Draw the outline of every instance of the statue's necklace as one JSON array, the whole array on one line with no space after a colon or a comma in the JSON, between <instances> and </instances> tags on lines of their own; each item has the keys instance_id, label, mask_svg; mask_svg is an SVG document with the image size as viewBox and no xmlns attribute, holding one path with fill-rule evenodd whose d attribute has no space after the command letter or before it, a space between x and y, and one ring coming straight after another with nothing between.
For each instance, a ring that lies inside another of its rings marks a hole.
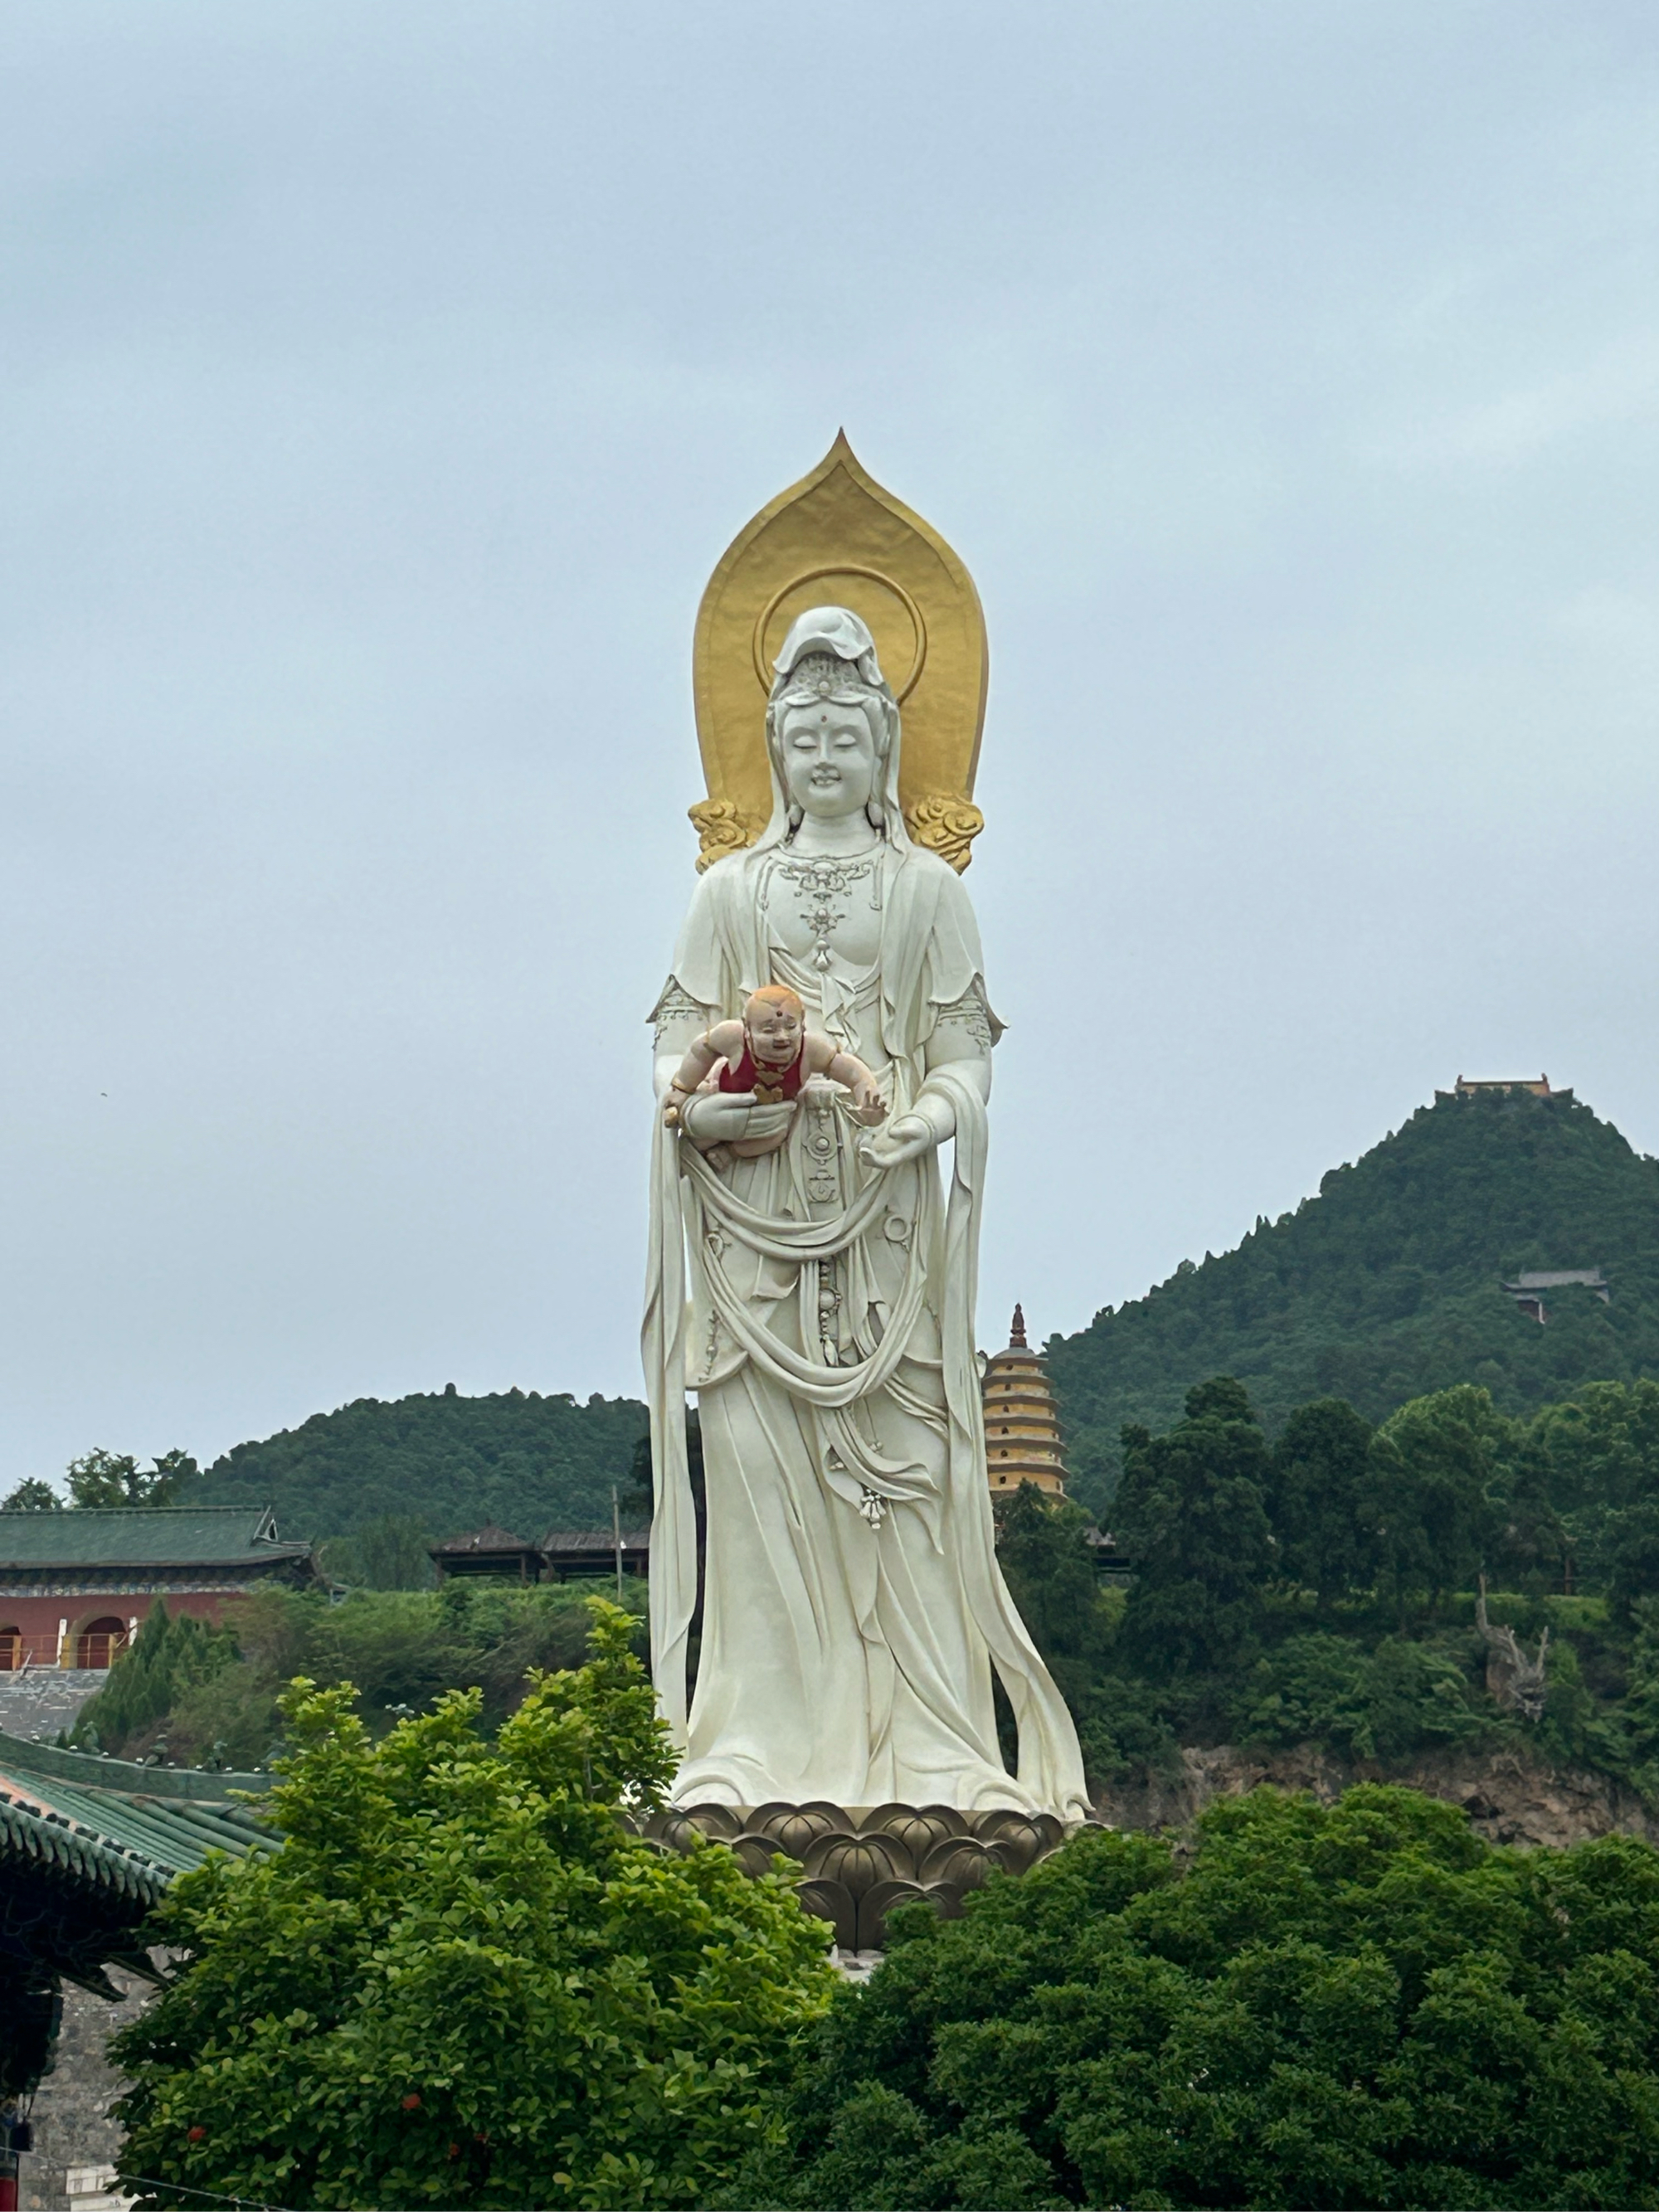
<instances>
[{"instance_id":1,"label":"statue's necklace","mask_svg":"<svg viewBox=\"0 0 1659 2212\"><path fill-rule=\"evenodd\" d=\"M833 903L848 896L852 886L867 878L871 880L870 908L878 912L881 903L881 876L878 854L856 860L830 857L781 859L775 864L775 872L787 881L796 891L797 910L812 936L811 962L821 971L827 971L831 964L831 936L848 910ZM770 880L762 892L760 904L766 908Z\"/></svg>"}]
</instances>

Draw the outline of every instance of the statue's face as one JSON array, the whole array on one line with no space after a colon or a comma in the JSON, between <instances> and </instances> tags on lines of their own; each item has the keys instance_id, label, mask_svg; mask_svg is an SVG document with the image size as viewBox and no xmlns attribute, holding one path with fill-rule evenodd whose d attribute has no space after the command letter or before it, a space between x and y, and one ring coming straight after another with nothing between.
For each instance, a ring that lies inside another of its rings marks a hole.
<instances>
[{"instance_id":1,"label":"statue's face","mask_svg":"<svg viewBox=\"0 0 1659 2212\"><path fill-rule=\"evenodd\" d=\"M763 1000L745 1009L744 1029L753 1057L777 1066L791 1065L799 1053L803 1027L802 1017L793 1008L778 1002Z\"/></svg>"},{"instance_id":2,"label":"statue's face","mask_svg":"<svg viewBox=\"0 0 1659 2212\"><path fill-rule=\"evenodd\" d=\"M787 797L807 814L827 821L855 814L867 805L875 789L878 762L874 738L866 714L857 705L825 702L792 707L784 714L780 743Z\"/></svg>"}]
</instances>

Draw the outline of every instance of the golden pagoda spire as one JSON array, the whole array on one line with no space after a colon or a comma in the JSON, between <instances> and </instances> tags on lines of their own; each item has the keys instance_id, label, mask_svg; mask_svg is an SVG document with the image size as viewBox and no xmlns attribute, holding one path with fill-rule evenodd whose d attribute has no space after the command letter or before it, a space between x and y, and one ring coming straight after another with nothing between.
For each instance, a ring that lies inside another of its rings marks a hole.
<instances>
[{"instance_id":1,"label":"golden pagoda spire","mask_svg":"<svg viewBox=\"0 0 1659 2212\"><path fill-rule=\"evenodd\" d=\"M1008 1347L988 1358L981 1380L989 1487L1006 1494L1017 1490L1022 1482L1031 1482L1048 1495L1064 1498L1066 1474L1060 1425L1042 1355L1029 1347L1022 1305L1015 1305Z\"/></svg>"}]
</instances>

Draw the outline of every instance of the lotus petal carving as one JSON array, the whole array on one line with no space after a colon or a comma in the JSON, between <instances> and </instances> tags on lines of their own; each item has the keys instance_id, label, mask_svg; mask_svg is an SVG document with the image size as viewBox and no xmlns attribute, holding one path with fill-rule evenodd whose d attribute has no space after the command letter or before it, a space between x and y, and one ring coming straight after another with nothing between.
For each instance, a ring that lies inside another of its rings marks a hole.
<instances>
[{"instance_id":1,"label":"lotus petal carving","mask_svg":"<svg viewBox=\"0 0 1659 2212\"><path fill-rule=\"evenodd\" d=\"M908 1853L883 1838L843 1832L819 1838L810 1849L805 1863L808 1875L840 1881L855 1899L878 1881L913 1879L915 1869Z\"/></svg>"},{"instance_id":2,"label":"lotus petal carving","mask_svg":"<svg viewBox=\"0 0 1659 2212\"><path fill-rule=\"evenodd\" d=\"M837 1943L842 1949L855 1950L860 1948L858 1939L858 1917L854 1902L843 1884L835 1880L807 1879L796 1883L796 1893L805 1910L832 1924Z\"/></svg>"},{"instance_id":3,"label":"lotus petal carving","mask_svg":"<svg viewBox=\"0 0 1659 2212\"><path fill-rule=\"evenodd\" d=\"M682 1812L672 1809L653 1816L646 1827L647 1838L673 1850L684 1853L695 1848L697 1840L705 1832Z\"/></svg>"},{"instance_id":4,"label":"lotus petal carving","mask_svg":"<svg viewBox=\"0 0 1659 2212\"><path fill-rule=\"evenodd\" d=\"M887 1915L895 1905L927 1895L920 1884L908 1880L891 1880L877 1882L857 1899L856 1916L858 1932L857 1949L868 1950L879 1948L885 1936Z\"/></svg>"},{"instance_id":5,"label":"lotus petal carving","mask_svg":"<svg viewBox=\"0 0 1659 2212\"><path fill-rule=\"evenodd\" d=\"M884 1938L887 1912L897 1903L924 1896L945 1918L959 1917L966 1893L978 1887L993 1867L1018 1875L1060 1844L1066 1831L1055 1817L1007 1808L966 1814L949 1806L890 1802L856 1814L821 1800L798 1806L774 1801L746 1813L710 1803L624 1817L623 1825L660 1850L695 1849L701 1835L726 1844L750 1877L769 1873L776 1856L798 1862L804 1875L794 1885L804 1908L832 1924L837 1943L848 1951L878 1948Z\"/></svg>"},{"instance_id":6,"label":"lotus petal carving","mask_svg":"<svg viewBox=\"0 0 1659 2212\"><path fill-rule=\"evenodd\" d=\"M978 1816L965 1815L955 1808L939 1803L931 1803L919 1808L922 1817L945 1823L947 1832L955 1835L968 1835L970 1832L970 1820Z\"/></svg>"},{"instance_id":7,"label":"lotus petal carving","mask_svg":"<svg viewBox=\"0 0 1659 2212\"><path fill-rule=\"evenodd\" d=\"M972 1838L952 1838L932 1849L918 1870L921 1881L930 1886L946 1884L962 1889L976 1887L983 1881L987 1872L996 1863L987 1847Z\"/></svg>"},{"instance_id":8,"label":"lotus petal carving","mask_svg":"<svg viewBox=\"0 0 1659 2212\"><path fill-rule=\"evenodd\" d=\"M860 1835L879 1834L893 1843L903 1845L915 1864L919 1866L928 1852L939 1844L964 1833L961 1815L951 1815L947 1822L941 1808L927 1810L896 1804L877 1808L860 1826Z\"/></svg>"},{"instance_id":9,"label":"lotus petal carving","mask_svg":"<svg viewBox=\"0 0 1659 2212\"><path fill-rule=\"evenodd\" d=\"M729 1847L746 1874L756 1879L774 1871L773 1859L781 1856L776 1844L771 1838L748 1834L733 1839Z\"/></svg>"},{"instance_id":10,"label":"lotus petal carving","mask_svg":"<svg viewBox=\"0 0 1659 2212\"><path fill-rule=\"evenodd\" d=\"M758 1820L748 1823L748 1832L767 1833L774 1838L776 1848L788 1856L804 1863L811 1846L823 1837L847 1831L846 1816L828 1808L805 1807L788 1810L769 1820L763 1829Z\"/></svg>"},{"instance_id":11,"label":"lotus petal carving","mask_svg":"<svg viewBox=\"0 0 1659 2212\"><path fill-rule=\"evenodd\" d=\"M799 1814L804 1808L782 1801L771 1801L749 1811L743 1824L747 1833L774 1833L775 1823ZM833 1825L839 1827L847 1824L838 1811L835 1816Z\"/></svg>"},{"instance_id":12,"label":"lotus petal carving","mask_svg":"<svg viewBox=\"0 0 1659 2212\"><path fill-rule=\"evenodd\" d=\"M720 1840L732 1841L742 1832L745 1824L736 1809L721 1804L711 1802L678 1808L683 1817L707 1836Z\"/></svg>"}]
</instances>

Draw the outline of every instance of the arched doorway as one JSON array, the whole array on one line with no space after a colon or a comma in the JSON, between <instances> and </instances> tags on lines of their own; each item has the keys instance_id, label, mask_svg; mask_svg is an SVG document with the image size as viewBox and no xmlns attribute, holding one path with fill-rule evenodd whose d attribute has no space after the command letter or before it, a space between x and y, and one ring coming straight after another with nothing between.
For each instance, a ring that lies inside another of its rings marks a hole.
<instances>
[{"instance_id":1,"label":"arched doorway","mask_svg":"<svg viewBox=\"0 0 1659 2212\"><path fill-rule=\"evenodd\" d=\"M116 1652L124 1646L127 1639L126 1625L119 1617L102 1616L87 1625L76 1636L75 1662L76 1668L103 1669L109 1667Z\"/></svg>"},{"instance_id":2,"label":"arched doorway","mask_svg":"<svg viewBox=\"0 0 1659 2212\"><path fill-rule=\"evenodd\" d=\"M15 1626L0 1624L0 1671L15 1671L21 1668L23 1657L23 1641L21 1631Z\"/></svg>"}]
</instances>

